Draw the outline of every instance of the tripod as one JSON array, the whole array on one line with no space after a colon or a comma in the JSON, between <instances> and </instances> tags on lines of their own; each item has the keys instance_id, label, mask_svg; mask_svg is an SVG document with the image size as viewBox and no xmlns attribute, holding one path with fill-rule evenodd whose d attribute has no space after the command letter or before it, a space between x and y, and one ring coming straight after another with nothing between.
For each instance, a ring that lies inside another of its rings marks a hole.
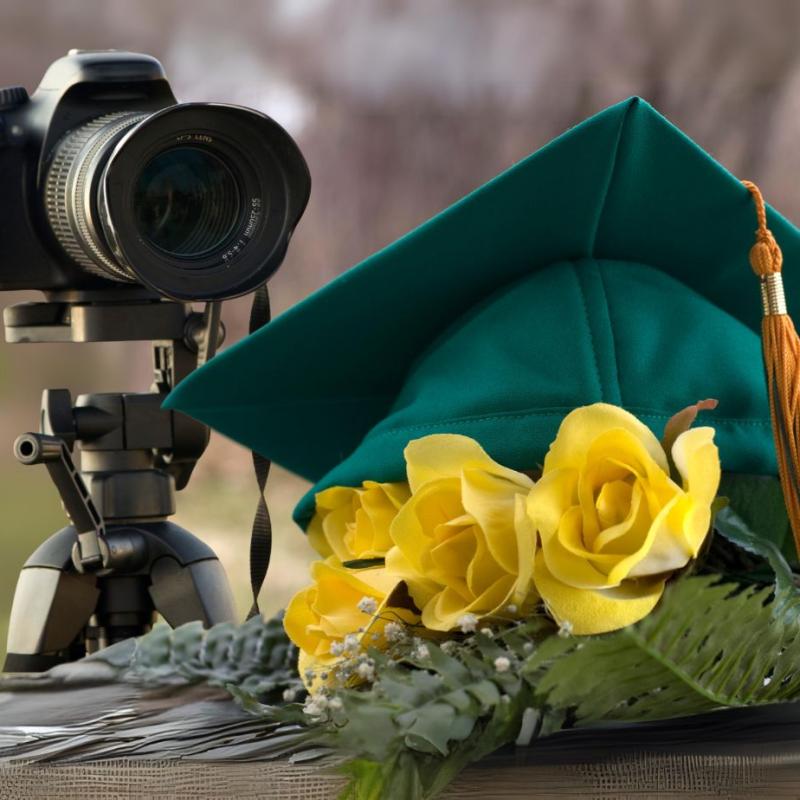
<instances>
[{"instance_id":1,"label":"tripod","mask_svg":"<svg viewBox=\"0 0 800 800\"><path fill-rule=\"evenodd\" d=\"M201 315L186 304L153 298L138 288L52 296L49 301L14 305L3 312L8 342L152 341L155 378L150 393L81 394L74 403L65 389L44 390L39 433L24 433L14 444L15 457L23 464L44 464L58 491L71 524L52 535L27 559L18 579L11 611L5 672L40 671L148 630L158 612L173 626L198 619L206 626L235 619L232 597L224 570L213 551L188 531L167 520L175 511L175 491L184 488L210 437L207 427L177 412L160 409L165 396L177 382L212 356L221 337L220 302L208 303ZM73 461L74 452L80 453L80 470Z\"/></svg>"}]
</instances>

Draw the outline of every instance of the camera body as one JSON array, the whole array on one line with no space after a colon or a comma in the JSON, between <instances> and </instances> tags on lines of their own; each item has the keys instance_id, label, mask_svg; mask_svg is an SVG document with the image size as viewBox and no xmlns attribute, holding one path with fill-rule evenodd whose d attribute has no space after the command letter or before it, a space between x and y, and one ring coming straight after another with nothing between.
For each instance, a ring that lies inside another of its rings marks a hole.
<instances>
[{"instance_id":1,"label":"camera body","mask_svg":"<svg viewBox=\"0 0 800 800\"><path fill-rule=\"evenodd\" d=\"M183 300L218 300L245 294L262 285L280 265L293 230L306 205L310 190L309 171L295 142L274 120L253 110L215 103L177 103L159 61L147 55L118 51L73 51L51 65L31 97L22 87L0 88L0 290L37 289L57 298L100 291Z\"/></svg>"},{"instance_id":2,"label":"camera body","mask_svg":"<svg viewBox=\"0 0 800 800\"><path fill-rule=\"evenodd\" d=\"M177 104L160 63L154 58L140 54L110 51L72 52L49 67L35 93L30 98L22 87L0 88L0 290L34 289L50 292L115 288L113 282L81 269L60 247L48 223L43 198L47 171L59 142L67 132L102 114L131 110L152 112Z\"/></svg>"}]
</instances>

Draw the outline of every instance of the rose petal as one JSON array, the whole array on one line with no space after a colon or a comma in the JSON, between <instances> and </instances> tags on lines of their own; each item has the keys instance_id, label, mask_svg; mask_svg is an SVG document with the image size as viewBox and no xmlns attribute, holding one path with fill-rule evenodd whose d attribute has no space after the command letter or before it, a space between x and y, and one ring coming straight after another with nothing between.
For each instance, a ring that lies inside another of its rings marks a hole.
<instances>
[{"instance_id":1,"label":"rose petal","mask_svg":"<svg viewBox=\"0 0 800 800\"><path fill-rule=\"evenodd\" d=\"M662 444L665 451L670 452L676 439L681 434L689 430L696 419L700 411L717 409L718 404L718 400L714 399L706 399L686 407L671 417L666 424L662 438Z\"/></svg>"},{"instance_id":2,"label":"rose petal","mask_svg":"<svg viewBox=\"0 0 800 800\"><path fill-rule=\"evenodd\" d=\"M541 552L547 563L548 569L560 580L572 586L586 588L601 588L609 586L608 573L595 567L590 559L595 555L584 547L582 541L582 518L581 509L575 505L563 515L559 528L555 535L548 539L543 539ZM618 557L607 557L599 556L598 561L605 561L610 569L618 561Z\"/></svg>"},{"instance_id":3,"label":"rose petal","mask_svg":"<svg viewBox=\"0 0 800 800\"><path fill-rule=\"evenodd\" d=\"M601 527L604 533L608 533L608 531L626 520L630 513L632 499L633 483L622 480L613 480L603 484L595 502L595 507Z\"/></svg>"},{"instance_id":4,"label":"rose petal","mask_svg":"<svg viewBox=\"0 0 800 800\"><path fill-rule=\"evenodd\" d=\"M379 483L366 480L361 487L331 487L316 494L316 512L309 525L308 532L309 543L324 557L334 555L341 561L369 558L383 557L392 544L389 534L389 527L395 515L410 493L406 483Z\"/></svg>"},{"instance_id":5,"label":"rose petal","mask_svg":"<svg viewBox=\"0 0 800 800\"><path fill-rule=\"evenodd\" d=\"M630 413L619 407L603 403L597 403L592 405L580 407L569 413L562 422L555 440L551 446L544 463L545 472L556 469L567 468L578 469L585 463L586 455L592 443L597 437L615 428L626 431L638 440L656 463L666 471L668 467L666 455L660 443L650 429Z\"/></svg>"},{"instance_id":6,"label":"rose petal","mask_svg":"<svg viewBox=\"0 0 800 800\"><path fill-rule=\"evenodd\" d=\"M310 585L300 590L292 597L287 606L284 618L284 627L288 636L298 647L307 652L315 652L323 637L318 628L319 617L313 612L311 607L315 597L317 589L316 585Z\"/></svg>"},{"instance_id":7,"label":"rose petal","mask_svg":"<svg viewBox=\"0 0 800 800\"><path fill-rule=\"evenodd\" d=\"M516 483L521 478L531 484L531 480L522 474L506 468L494 461L490 457L476 441L466 436L455 434L434 434L409 442L404 451L409 482L412 492L416 491L428 482L445 478L461 477L463 470L481 469Z\"/></svg>"},{"instance_id":8,"label":"rose petal","mask_svg":"<svg viewBox=\"0 0 800 800\"><path fill-rule=\"evenodd\" d=\"M416 606L421 609L441 590L441 586L436 582L422 575L419 571L415 570L399 547L394 547L386 555L386 571L404 581Z\"/></svg>"},{"instance_id":9,"label":"rose petal","mask_svg":"<svg viewBox=\"0 0 800 800\"><path fill-rule=\"evenodd\" d=\"M354 557L353 552L346 542L348 538L349 528L355 522L352 501L356 493L350 490L348 502L328 512L322 520L321 529L324 537L330 548L337 559L344 562ZM317 544L316 537L312 541L312 545ZM308 532L313 535L311 531Z\"/></svg>"},{"instance_id":10,"label":"rose petal","mask_svg":"<svg viewBox=\"0 0 800 800\"><path fill-rule=\"evenodd\" d=\"M526 505L526 498L522 495L517 495L515 499L515 507L514 528L516 536L518 573L514 590L513 601L520 609L524 602L532 600L531 595L534 591L532 584L533 574L533 566L537 543L536 530L527 514Z\"/></svg>"},{"instance_id":11,"label":"rose petal","mask_svg":"<svg viewBox=\"0 0 800 800\"><path fill-rule=\"evenodd\" d=\"M625 517L601 531L592 544L593 553L615 556L619 558L627 556L636 551L644 544L651 523L651 519L646 504L643 499L642 483L637 481L630 489Z\"/></svg>"},{"instance_id":12,"label":"rose petal","mask_svg":"<svg viewBox=\"0 0 800 800\"><path fill-rule=\"evenodd\" d=\"M701 427L688 430L676 438L671 452L673 461L683 480L684 490L691 494L699 503L710 504L717 494L720 480L720 464L718 450L714 442L714 429L709 427Z\"/></svg>"},{"instance_id":13,"label":"rose petal","mask_svg":"<svg viewBox=\"0 0 800 800\"><path fill-rule=\"evenodd\" d=\"M516 497L523 493L527 494L533 484L529 478L520 474L518 481L511 481L483 470L464 470L462 481L462 501L465 509L474 519L483 533L488 549L492 556L507 572L514 573L518 572L518 557L516 539L513 533L516 502Z\"/></svg>"},{"instance_id":14,"label":"rose petal","mask_svg":"<svg viewBox=\"0 0 800 800\"><path fill-rule=\"evenodd\" d=\"M514 576L506 575L499 579L471 602L466 605L462 596L449 587L445 588L430 601L422 610L422 624L431 630L448 631L456 629L462 616L469 613L481 618L503 611L513 597L514 583Z\"/></svg>"},{"instance_id":15,"label":"rose petal","mask_svg":"<svg viewBox=\"0 0 800 800\"><path fill-rule=\"evenodd\" d=\"M428 482L415 492L406 504L399 511L390 528L390 535L393 541L401 550L412 567L420 574L424 574L429 565L425 558L434 542L432 536L435 529L463 513L460 496L460 478L450 478Z\"/></svg>"},{"instance_id":16,"label":"rose petal","mask_svg":"<svg viewBox=\"0 0 800 800\"><path fill-rule=\"evenodd\" d=\"M579 474L577 470L567 469L555 469L544 474L529 492L526 503L528 516L544 542L554 536L566 510L578 502L577 491Z\"/></svg>"},{"instance_id":17,"label":"rose petal","mask_svg":"<svg viewBox=\"0 0 800 800\"><path fill-rule=\"evenodd\" d=\"M430 555L433 568L426 572L427 577L445 583L453 581L466 585L466 576L467 566L475 560L478 547L474 526L459 530L452 536L431 548Z\"/></svg>"},{"instance_id":18,"label":"rose petal","mask_svg":"<svg viewBox=\"0 0 800 800\"><path fill-rule=\"evenodd\" d=\"M684 537L680 529L669 523L676 506L682 501L682 495L678 494L669 503L665 504L654 520L650 523L646 537L634 557L627 558L619 564L615 576L622 580L626 578L639 578L660 574L684 567L691 556L686 546Z\"/></svg>"},{"instance_id":19,"label":"rose petal","mask_svg":"<svg viewBox=\"0 0 800 800\"><path fill-rule=\"evenodd\" d=\"M569 625L572 633L578 635L599 634L623 628L640 620L652 611L663 593L664 579L627 581L615 589L600 591L569 586L556 579L548 569L543 554L539 552L535 560L534 579L541 596L556 622L561 625Z\"/></svg>"},{"instance_id":20,"label":"rose petal","mask_svg":"<svg viewBox=\"0 0 800 800\"><path fill-rule=\"evenodd\" d=\"M487 544L485 535L477 525L473 527L476 546L475 555L469 563L466 570L467 584L471 599L479 596L498 580L505 576L516 573L516 569L510 570L504 570L492 556ZM513 523L506 532L509 540L513 541Z\"/></svg>"}]
</instances>

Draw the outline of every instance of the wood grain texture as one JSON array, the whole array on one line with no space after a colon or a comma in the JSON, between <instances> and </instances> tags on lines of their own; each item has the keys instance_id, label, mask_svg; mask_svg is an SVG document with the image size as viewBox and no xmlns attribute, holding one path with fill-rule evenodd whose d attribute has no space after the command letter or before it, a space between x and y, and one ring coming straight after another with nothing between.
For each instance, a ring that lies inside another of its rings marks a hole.
<instances>
[{"instance_id":1,"label":"wood grain texture","mask_svg":"<svg viewBox=\"0 0 800 800\"><path fill-rule=\"evenodd\" d=\"M466 771L442 797L446 800L537 800L569 798L634 800L680 798L785 799L800 797L800 762L793 754L767 757L715 756L641 756L590 764L535 765L511 762L497 755ZM197 763L117 760L76 765L17 765L0 769L0 799L5 800L99 798L151 798L155 800L219 800L224 797L245 800L320 800L335 799L345 783L328 762L294 766L287 763Z\"/></svg>"},{"instance_id":2,"label":"wood grain texture","mask_svg":"<svg viewBox=\"0 0 800 800\"><path fill-rule=\"evenodd\" d=\"M147 798L177 800L223 798L301 800L335 798L344 783L329 756L313 749L306 753L301 730L266 725L237 706L226 692L201 685L179 684L154 688L117 682L115 673L85 663L41 676L26 676L0 680L0 800L99 798ZM522 748L508 747L468 769L443 796L449 800L573 798L789 798L800 799L800 703L720 711L656 723L607 725L561 732ZM299 753L314 759L290 764L286 754Z\"/></svg>"}]
</instances>

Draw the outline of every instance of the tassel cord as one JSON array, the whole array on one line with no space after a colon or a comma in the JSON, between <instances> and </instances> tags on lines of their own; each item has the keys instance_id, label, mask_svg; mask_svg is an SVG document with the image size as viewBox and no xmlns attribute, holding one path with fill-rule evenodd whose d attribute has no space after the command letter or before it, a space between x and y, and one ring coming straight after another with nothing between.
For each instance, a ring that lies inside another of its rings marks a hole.
<instances>
[{"instance_id":1,"label":"tassel cord","mask_svg":"<svg viewBox=\"0 0 800 800\"><path fill-rule=\"evenodd\" d=\"M753 197L757 220L756 240L749 253L751 267L760 280L764 317L762 323L762 342L774 437L781 484L798 554L800 554L800 447L800 342L793 322L787 311L781 273L783 262L782 252L767 224L766 206L761 193L756 185L748 181L742 181Z\"/></svg>"}]
</instances>

